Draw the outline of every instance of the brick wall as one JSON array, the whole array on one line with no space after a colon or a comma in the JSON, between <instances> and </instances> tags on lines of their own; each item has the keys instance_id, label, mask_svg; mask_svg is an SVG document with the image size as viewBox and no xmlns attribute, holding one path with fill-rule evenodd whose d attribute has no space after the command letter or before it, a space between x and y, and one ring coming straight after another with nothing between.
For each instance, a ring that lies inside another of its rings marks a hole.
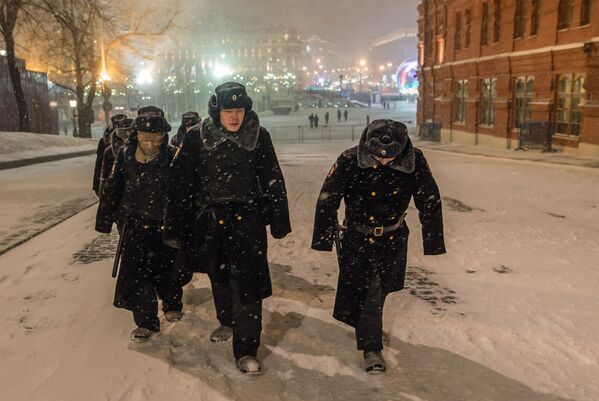
<instances>
[{"instance_id":1,"label":"brick wall","mask_svg":"<svg viewBox=\"0 0 599 401\"><path fill-rule=\"evenodd\" d=\"M486 0L422 0L419 5L420 93L417 118L419 124L426 122L440 123L442 127L442 140L503 147L516 147L520 131L516 126L516 115L524 122L524 114L533 122L551 122L554 128L560 108L560 78L570 77L584 77L584 91L579 109L582 119L578 135L572 134L575 130L565 135L553 131L552 143L576 154L599 156L599 106L599 1L590 1L590 23L581 25L582 7L586 0L571 0L569 28L558 30L558 14L561 0ZM495 118L493 124L484 124L481 117L483 79L494 79L495 94L492 106ZM457 81L467 81L464 103L466 108L465 121L454 121L455 90ZM517 110L523 101L516 99L515 85L518 78L533 80L528 96L528 109L521 113ZM533 3L538 3L537 13L533 13ZM569 99L573 101L577 97L574 92ZM482 22L486 14L486 25ZM483 26L487 27L485 36Z\"/></svg>"}]
</instances>

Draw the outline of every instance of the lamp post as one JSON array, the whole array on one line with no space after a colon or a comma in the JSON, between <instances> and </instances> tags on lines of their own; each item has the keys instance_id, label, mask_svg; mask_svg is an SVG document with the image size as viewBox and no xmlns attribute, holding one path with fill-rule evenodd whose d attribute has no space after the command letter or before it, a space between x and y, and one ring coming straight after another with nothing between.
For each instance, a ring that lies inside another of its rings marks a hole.
<instances>
[{"instance_id":1,"label":"lamp post","mask_svg":"<svg viewBox=\"0 0 599 401\"><path fill-rule=\"evenodd\" d=\"M359 63L360 65L359 69L358 67L359 81L359 91L361 94L362 90L362 72L366 63L366 61L362 59Z\"/></svg>"},{"instance_id":2,"label":"lamp post","mask_svg":"<svg viewBox=\"0 0 599 401\"><path fill-rule=\"evenodd\" d=\"M110 113L112 110L112 104L109 100L111 96L111 90L109 86L109 83L111 79L106 71L102 71L100 75L100 79L102 86L102 90L103 102L102 107L104 112L105 122L106 126L108 126L110 122Z\"/></svg>"},{"instance_id":3,"label":"lamp post","mask_svg":"<svg viewBox=\"0 0 599 401\"><path fill-rule=\"evenodd\" d=\"M77 100L69 100L69 104L72 110L73 126L73 135L74 137L78 137L77 124L76 107L77 109Z\"/></svg>"}]
</instances>

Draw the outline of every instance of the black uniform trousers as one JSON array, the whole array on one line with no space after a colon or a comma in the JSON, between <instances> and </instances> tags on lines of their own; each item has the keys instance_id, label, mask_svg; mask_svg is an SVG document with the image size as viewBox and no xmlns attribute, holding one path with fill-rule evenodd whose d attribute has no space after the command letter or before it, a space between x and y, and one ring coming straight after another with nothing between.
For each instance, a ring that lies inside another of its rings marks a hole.
<instances>
[{"instance_id":1,"label":"black uniform trousers","mask_svg":"<svg viewBox=\"0 0 599 401\"><path fill-rule=\"evenodd\" d=\"M358 319L355 329L357 345L357 350L372 351L381 351L383 347L382 337L383 325L382 321L384 304L387 295L382 289L380 278L378 271L376 268L369 285L367 296L364 302L362 311Z\"/></svg>"},{"instance_id":2,"label":"black uniform trousers","mask_svg":"<svg viewBox=\"0 0 599 401\"><path fill-rule=\"evenodd\" d=\"M233 328L233 352L236 359L246 356L256 356L260 341L262 326L262 299L248 303L243 301L239 283L243 278L235 274L233 266L239 265L237 259L247 257L247 255L238 254L230 249L231 245L226 237L228 235L226 227L213 218L209 218L210 232L206 245L210 250L210 262L207 268L207 272L210 279L217 318L220 324ZM229 206L218 207L220 216L227 216L229 221L235 217ZM212 211L206 212L212 214Z\"/></svg>"},{"instance_id":3,"label":"black uniform trousers","mask_svg":"<svg viewBox=\"0 0 599 401\"><path fill-rule=\"evenodd\" d=\"M176 250L165 245L162 240L162 230L159 223L136 220L128 222L125 228L123 247L121 257L121 266L116 285L114 305L132 311L134 320L138 327L142 327L155 331L160 331L160 325L158 317L158 296L162 301L162 311L182 311L182 289L173 276L173 268L176 255Z\"/></svg>"}]
</instances>

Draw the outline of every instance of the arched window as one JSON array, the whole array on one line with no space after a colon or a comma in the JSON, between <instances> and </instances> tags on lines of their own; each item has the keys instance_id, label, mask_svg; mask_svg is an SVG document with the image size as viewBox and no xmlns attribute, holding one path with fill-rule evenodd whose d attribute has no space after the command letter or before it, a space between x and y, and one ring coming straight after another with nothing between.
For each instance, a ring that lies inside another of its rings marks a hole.
<instances>
[{"instance_id":1,"label":"arched window","mask_svg":"<svg viewBox=\"0 0 599 401\"><path fill-rule=\"evenodd\" d=\"M559 0L558 9L558 29L565 29L569 28L571 20L572 14L572 0Z\"/></svg>"},{"instance_id":2,"label":"arched window","mask_svg":"<svg viewBox=\"0 0 599 401\"><path fill-rule=\"evenodd\" d=\"M581 26L590 24L591 14L591 0L582 0L581 7L581 11L580 24Z\"/></svg>"},{"instance_id":3,"label":"arched window","mask_svg":"<svg viewBox=\"0 0 599 401\"><path fill-rule=\"evenodd\" d=\"M560 134L571 136L578 136L580 133L580 128L582 121L581 111L579 106L584 102L585 96L584 84L585 76L580 74L567 74L559 77L558 81L557 90L556 112L555 119L554 132Z\"/></svg>"},{"instance_id":4,"label":"arched window","mask_svg":"<svg viewBox=\"0 0 599 401\"><path fill-rule=\"evenodd\" d=\"M541 0L532 0L531 21L531 30L530 32L531 36L532 36L536 35L539 29L540 15L540 4Z\"/></svg>"},{"instance_id":5,"label":"arched window","mask_svg":"<svg viewBox=\"0 0 599 401\"><path fill-rule=\"evenodd\" d=\"M526 27L526 4L525 0L516 0L516 7L514 19L514 38L523 38Z\"/></svg>"},{"instance_id":6,"label":"arched window","mask_svg":"<svg viewBox=\"0 0 599 401\"><path fill-rule=\"evenodd\" d=\"M454 111L453 119L455 122L462 123L466 123L466 110L467 112L466 104L466 100L468 95L466 85L467 87L468 80L456 80L454 86L454 105L453 113Z\"/></svg>"}]
</instances>

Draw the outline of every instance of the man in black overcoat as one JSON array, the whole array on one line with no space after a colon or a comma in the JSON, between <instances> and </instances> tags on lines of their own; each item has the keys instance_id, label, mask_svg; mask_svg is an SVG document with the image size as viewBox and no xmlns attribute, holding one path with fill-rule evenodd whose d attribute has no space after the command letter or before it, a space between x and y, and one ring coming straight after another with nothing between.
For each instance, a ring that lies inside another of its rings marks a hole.
<instances>
[{"instance_id":1,"label":"man in black overcoat","mask_svg":"<svg viewBox=\"0 0 599 401\"><path fill-rule=\"evenodd\" d=\"M167 242L180 247L190 246L201 262L199 269L207 272L210 278L219 326L210 336L212 341L226 341L232 334L234 355L238 367L243 373L257 374L262 369L256 357L262 330L262 300L272 295L272 290L267 258L266 226L270 226L271 235L275 238L283 238L291 231L285 183L269 133L261 126L257 115L252 109L252 102L243 85L230 81L217 87L209 103L209 117L202 121L199 135L187 135L175 167L181 172L180 182L192 182L190 186L180 185L181 194L171 193L167 210ZM187 214L190 209L194 215Z\"/></svg>"},{"instance_id":2,"label":"man in black overcoat","mask_svg":"<svg viewBox=\"0 0 599 401\"><path fill-rule=\"evenodd\" d=\"M180 126L177 132L171 139L170 144L176 148L179 148L183 141L184 137L191 127L198 125L202 121L198 113L193 111L189 111L182 114L182 121Z\"/></svg>"},{"instance_id":3,"label":"man in black overcoat","mask_svg":"<svg viewBox=\"0 0 599 401\"><path fill-rule=\"evenodd\" d=\"M110 144L111 134L115 127L117 122L127 117L123 114L117 114L113 116L112 115L110 123L105 129L102 137L98 142L95 165L93 177L93 183L92 188L95 194L99 197L100 195L100 180L103 158L105 150Z\"/></svg>"},{"instance_id":4,"label":"man in black overcoat","mask_svg":"<svg viewBox=\"0 0 599 401\"><path fill-rule=\"evenodd\" d=\"M134 120L126 118L119 121L115 122L115 126L110 135L109 146L106 147L102 160L102 166L99 185L99 196L101 195L104 184L108 178L112 170L113 165L120 148L126 144L130 135L134 129L133 124Z\"/></svg>"},{"instance_id":5,"label":"man in black overcoat","mask_svg":"<svg viewBox=\"0 0 599 401\"><path fill-rule=\"evenodd\" d=\"M136 341L145 341L160 330L160 321L158 317L158 296L162 301L162 307L168 321L178 321L182 315L182 291L173 278L173 272L176 250L163 243L164 218L167 190L170 186L172 177L170 165L174 151L168 144L167 132L171 129L161 110L155 107L149 107L140 111L135 121L134 132L130 135L128 144L119 150L110 175L103 188L96 218L96 231L104 233L111 232L113 223L117 223L122 237L122 246L120 270L118 274L115 292L114 305L131 311L137 328L131 333L131 340Z\"/></svg>"},{"instance_id":6,"label":"man in black overcoat","mask_svg":"<svg viewBox=\"0 0 599 401\"><path fill-rule=\"evenodd\" d=\"M386 366L382 354L382 314L385 298L389 293L401 290L404 286L408 238L409 231L405 221L405 214L412 197L419 212L425 255L445 254L441 199L438 188L422 152L412 146L405 124L391 120L375 120L364 129L358 145L343 152L331 168L322 188L317 202L312 243L312 248L321 251L331 251L335 241L340 271L333 316L355 328L358 350L364 351L365 370L370 373L385 372ZM343 198L345 205L345 217L343 225L338 225L337 211Z\"/></svg>"}]
</instances>

